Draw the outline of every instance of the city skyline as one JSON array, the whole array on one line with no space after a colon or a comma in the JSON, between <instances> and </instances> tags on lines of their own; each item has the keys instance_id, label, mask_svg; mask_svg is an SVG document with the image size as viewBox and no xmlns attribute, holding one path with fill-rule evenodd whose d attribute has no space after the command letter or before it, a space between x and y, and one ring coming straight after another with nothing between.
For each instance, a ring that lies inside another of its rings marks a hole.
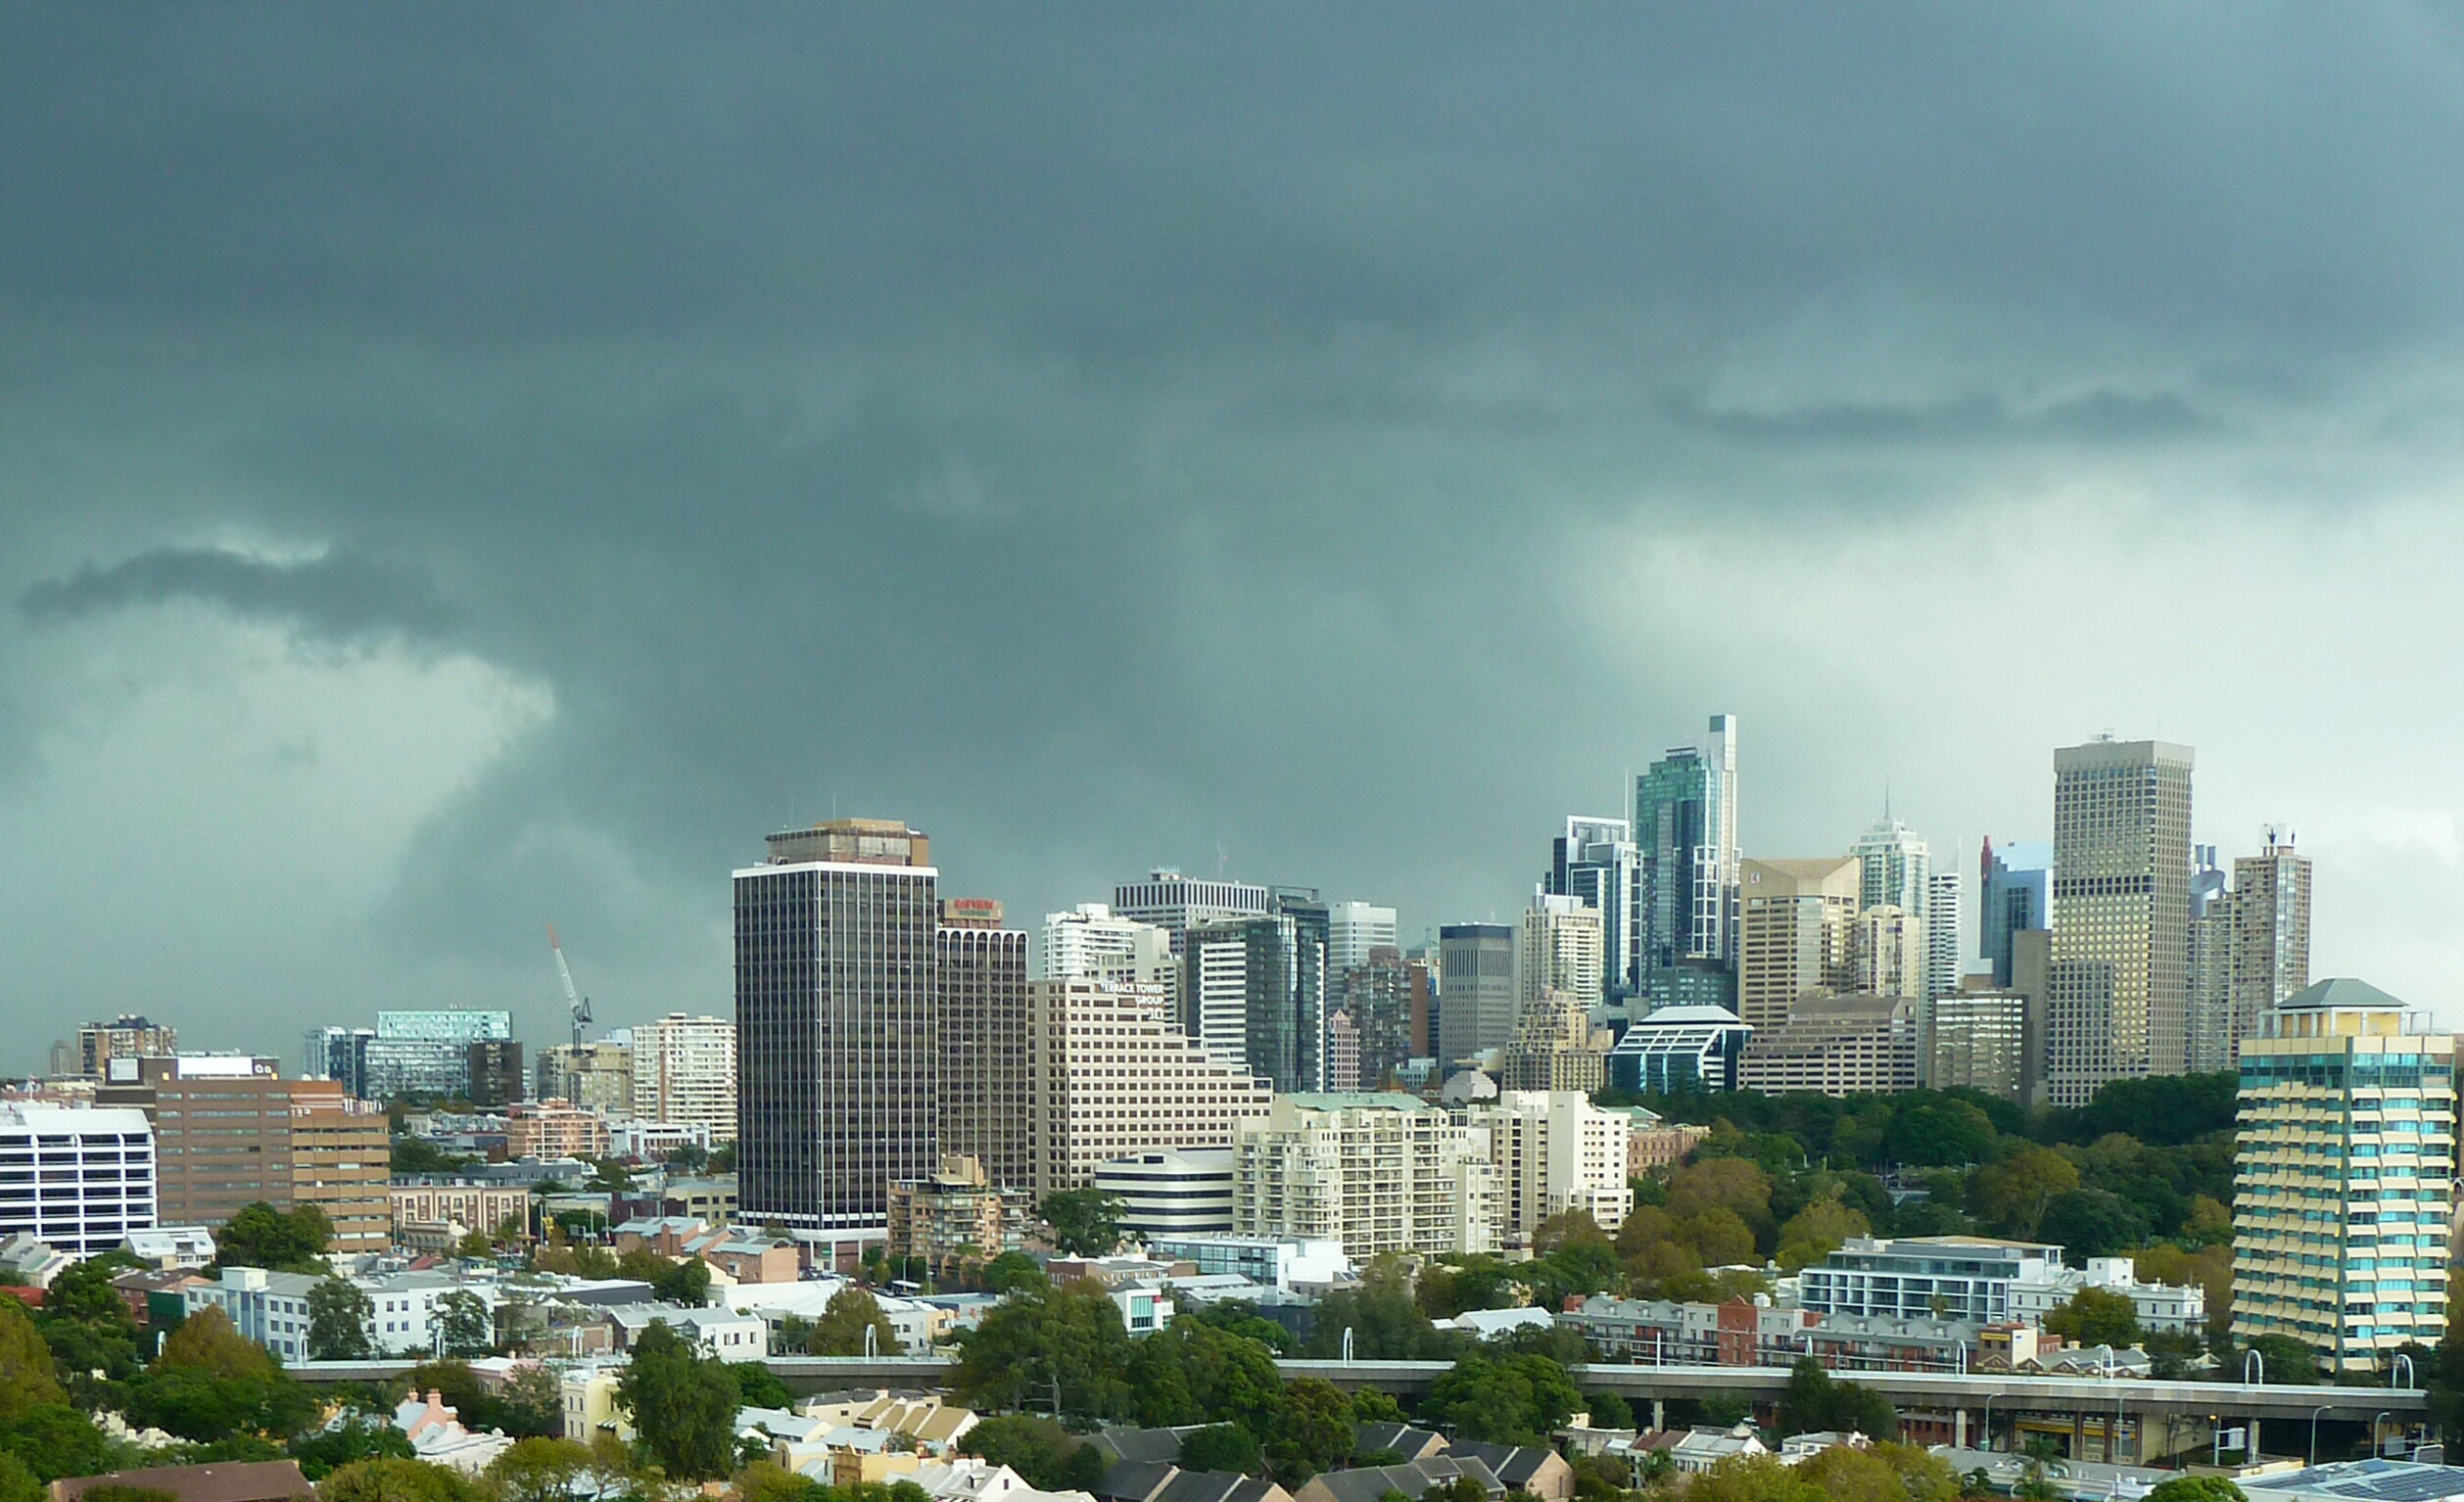
<instances>
[{"instance_id":1,"label":"city skyline","mask_svg":"<svg viewBox=\"0 0 2464 1502\"><path fill-rule=\"evenodd\" d=\"M63 1015L176 1014L194 1047L283 1047L339 1010L504 1007L534 1044L559 1036L563 1003L540 936L554 921L604 1027L725 1002L729 911L714 883L760 831L874 809L947 834L953 887L1040 916L1166 864L1396 907L1405 930L1517 915L1566 816L1631 817L1632 778L1721 712L1741 722L1742 850L1786 860L1838 851L1888 805L1963 873L1980 837L2049 839L2050 750L2109 729L2201 748L2198 839L2240 857L2284 822L2317 866L2315 970L2366 975L2464 1025L2464 795L2448 652L2464 613L2440 567L2464 542L2454 240L2453 22L2439 12L1843 12L1804 18L1676 8L1559 13L1512 26L1465 10L1377 27L1358 15L770 10L734 24L539 7L269 17L194 8L136 30L81 6L42 8L0 59L0 95L21 104L0 209L24 226L0 269L0 1009ZM42 1040L18 1038L0 1067L38 1069Z\"/></svg>"},{"instance_id":2,"label":"city skyline","mask_svg":"<svg viewBox=\"0 0 2464 1502\"><path fill-rule=\"evenodd\" d=\"M1213 881L1220 890L1227 884L1256 892L1260 903L1271 907L1281 900L1274 893L1329 892L1321 887L1300 885L1273 877L1250 878L1227 871L1219 878L1211 873L1203 875L1159 862L1144 872L1124 876L1104 894L1118 902L1144 883L1144 890L1156 890L1152 883L1162 876L1198 884ZM1982 947L1991 940L1979 930L1981 894L1976 873L1966 868L1973 864L1966 857L1954 855L1947 865L1937 854L1932 876L1939 878L1958 877L1962 886L1962 920L1957 943L1962 968L1977 968L1989 959ZM1396 938L1398 946L1405 949L1425 943L1433 956L1438 948L1439 930L1450 923L1481 923L1520 931L1530 914L1550 901L1532 887L1526 887L1521 908L1503 910L1501 916L1463 917L1414 926L1410 914L1405 911ZM1925 843L1925 835L1903 819L1887 815L1861 825L1857 834L1834 851L1814 857L1776 857L1759 854L1752 842L1744 842L1745 862L1779 860L1829 866L1845 861L1853 863L1883 828L1895 829L1900 837ZM680 1011L730 1014L734 998L723 995L706 1005L696 1002L638 1016L620 1004L613 1010L595 1001L602 1012L591 1030L592 1037L603 1037L631 1026L651 1023ZM507 1014L516 1019L511 1035L524 1040L536 1036L536 1046L544 1049L556 1041L556 1035L537 1018L550 1002L528 997L510 1006L489 1009L489 1014ZM2258 866L2260 854L2273 849L2280 838L2288 842L2285 848L2290 852L2291 829L2286 825L2271 823L2262 828L2250 853L2227 846L2218 846L2227 865ZM1032 962L1039 974L1047 962L1050 936L1048 921L1069 916L1084 901L1067 904L1036 917L1029 923ZM243 1034L228 1042L214 1032L210 1017L202 1027L194 1027L198 1047L213 1052L243 1052L255 1046L255 1038ZM334 1015L330 1010L310 1017L308 1033L349 1031L359 1022L356 1014L343 1018L340 1029L333 1027ZM393 1009L445 1014L454 1012L454 1007L442 1003L426 1006L413 999ZM1359 908L1380 895L1374 891L1362 896L1330 892L1327 899L1340 906ZM768 836L773 842L822 827L818 824L790 826ZM28 1054L41 1050L54 1058L64 1040L56 1039L47 1044L24 1044ZM0 1062L0 1074L39 1073L39 1063L16 1070ZM1327 976L1330 997L1339 988L1340 972L1330 966ZM1559 824L1585 824L1587 815L1565 815ZM2101 736L2078 747L2062 748L2073 752L2109 743ZM2194 857L2203 858L2210 845L2203 839L2194 849ZM2309 966L2310 973L2333 973L2314 959ZM2303 937L2308 938L2307 907L2308 895L2305 883ZM1540 842L1543 867L1549 843L1544 830ZM2196 860L2185 865L2185 878L2196 874ZM1733 735L1734 716L1719 716L1714 719L1728 723ZM279 1056L285 1051L279 1047L262 1051ZM2302 853L2305 873L2309 866L2306 847ZM1521 962L1519 942L1516 947L1518 977ZM2194 824L2194 833L2204 833L2203 825ZM1752 808L1751 798L1740 800L1746 809ZM1202 915L1231 910L1205 909ZM381 1034L384 1012L377 1012ZM1851 888L1861 885L1857 879L1850 877ZM1866 885L1873 880L1870 866ZM2050 852L2052 842L2044 840L2043 847ZM995 898L989 900L999 907L1003 900Z\"/></svg>"}]
</instances>

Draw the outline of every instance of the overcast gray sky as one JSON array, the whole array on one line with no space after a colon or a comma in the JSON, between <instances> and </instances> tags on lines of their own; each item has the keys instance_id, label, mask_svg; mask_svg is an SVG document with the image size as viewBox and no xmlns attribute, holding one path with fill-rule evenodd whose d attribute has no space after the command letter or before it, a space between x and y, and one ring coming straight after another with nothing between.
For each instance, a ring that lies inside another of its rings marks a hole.
<instances>
[{"instance_id":1,"label":"overcast gray sky","mask_svg":"<svg viewBox=\"0 0 2464 1502\"><path fill-rule=\"evenodd\" d=\"M25 1069L78 1017L143 1009L201 1045L296 1051L299 1029L395 1005L508 1005L534 1043L562 1033L544 927L554 921L604 1021L728 1005L727 875L775 827L838 812L905 817L931 833L946 886L1035 916L1164 862L1397 904L1406 930L1520 907L1563 814L1618 812L1625 775L1724 709L1740 715L1748 853L1838 852L1883 799L1966 867L1977 839L2048 833L2052 748L2107 729L2195 744L2199 838L2243 853L2284 820L2318 863L2316 970L2362 975L2464 1023L2464 707L2455 690L2464 531L2464 38L2451 11L2403 7L582 7L11 6L0 12L0 1065Z\"/></svg>"}]
</instances>

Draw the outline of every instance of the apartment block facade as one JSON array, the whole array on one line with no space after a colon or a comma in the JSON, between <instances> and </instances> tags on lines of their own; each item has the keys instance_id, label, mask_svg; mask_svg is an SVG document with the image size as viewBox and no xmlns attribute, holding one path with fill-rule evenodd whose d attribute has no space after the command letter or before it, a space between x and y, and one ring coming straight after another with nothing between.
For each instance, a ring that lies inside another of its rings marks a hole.
<instances>
[{"instance_id":1,"label":"apartment block facade","mask_svg":"<svg viewBox=\"0 0 2464 1502\"><path fill-rule=\"evenodd\" d=\"M1276 1096L1266 1115L1241 1121L1234 1147L1234 1233L1339 1243L1355 1261L1384 1252L1464 1253L1493 1250L1499 1210L1495 1171L1480 1134L1419 1098L1397 1094L1296 1094Z\"/></svg>"},{"instance_id":2,"label":"apartment block facade","mask_svg":"<svg viewBox=\"0 0 2464 1502\"><path fill-rule=\"evenodd\" d=\"M1631 1210L1633 1194L1629 1173L1632 1115L1625 1110L1594 1107L1587 1094L1574 1091L1506 1090L1493 1102L1471 1106L1465 1120L1486 1133L1496 1179L1500 1232L1507 1245L1529 1246L1540 1226L1550 1217L1574 1209L1587 1213L1604 1230L1615 1232Z\"/></svg>"},{"instance_id":3,"label":"apartment block facade","mask_svg":"<svg viewBox=\"0 0 2464 1502\"><path fill-rule=\"evenodd\" d=\"M1233 1144L1241 1120L1265 1114L1273 1098L1271 1082L1214 1058L1184 1034L1169 1013L1162 989L1079 979L1034 981L1029 987L1032 1189L1037 1200L1057 1191L1086 1187L1107 1161L1159 1150L1221 1149Z\"/></svg>"},{"instance_id":4,"label":"apartment block facade","mask_svg":"<svg viewBox=\"0 0 2464 1502\"><path fill-rule=\"evenodd\" d=\"M2269 1335L2289 1336L2320 1353L2324 1365L2338 1374L2379 1371L2406 1344L2435 1345L2448 1319L2449 1229L2454 1208L2457 1097L2454 1036L2434 1030L2428 1015L2360 981L2341 977L2315 983L2271 1011L2241 1049L2235 1197L2233 1336L2239 1343Z\"/></svg>"}]
</instances>

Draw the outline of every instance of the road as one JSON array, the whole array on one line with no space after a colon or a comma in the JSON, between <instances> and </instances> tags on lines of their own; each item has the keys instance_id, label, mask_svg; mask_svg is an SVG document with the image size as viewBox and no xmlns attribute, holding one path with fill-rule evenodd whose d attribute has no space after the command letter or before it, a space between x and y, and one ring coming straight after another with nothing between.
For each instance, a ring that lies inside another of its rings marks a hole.
<instances>
[{"instance_id":1,"label":"road","mask_svg":"<svg viewBox=\"0 0 2464 1502\"><path fill-rule=\"evenodd\" d=\"M2399 1421L2427 1416L2426 1391L2386 1387L2285 1385L1938 1373L1862 1372L1835 1375L1880 1391L1904 1411L2014 1411L2111 1412L2117 1402L2133 1416L2309 1421L2320 1409L2328 1419L2368 1420L2383 1412ZM1790 1375L1785 1367L1655 1366L1595 1364L1569 1369L1582 1388L1648 1401L1723 1395L1755 1400L1777 1399ZM929 1388L947 1384L953 1365L940 1357L770 1357L765 1364L792 1388L807 1392L868 1386ZM1318 1377L1345 1387L1373 1386L1401 1395L1422 1393L1450 1365L1445 1362L1285 1359L1277 1363L1286 1378ZM301 1363L291 1370L307 1382L324 1383L383 1380L407 1373L408 1361Z\"/></svg>"}]
</instances>

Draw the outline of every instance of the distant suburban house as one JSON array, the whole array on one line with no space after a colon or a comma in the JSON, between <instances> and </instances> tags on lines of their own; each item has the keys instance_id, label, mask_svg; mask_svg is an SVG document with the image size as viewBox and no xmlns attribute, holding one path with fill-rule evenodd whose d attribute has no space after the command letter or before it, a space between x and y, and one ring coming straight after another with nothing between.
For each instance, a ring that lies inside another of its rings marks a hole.
<instances>
[{"instance_id":1,"label":"distant suburban house","mask_svg":"<svg viewBox=\"0 0 2464 1502\"><path fill-rule=\"evenodd\" d=\"M75 1502L87 1492L102 1486L133 1487L167 1492L180 1502L314 1502L314 1489L292 1460L166 1467L60 1479L49 1483L50 1502Z\"/></svg>"}]
</instances>

